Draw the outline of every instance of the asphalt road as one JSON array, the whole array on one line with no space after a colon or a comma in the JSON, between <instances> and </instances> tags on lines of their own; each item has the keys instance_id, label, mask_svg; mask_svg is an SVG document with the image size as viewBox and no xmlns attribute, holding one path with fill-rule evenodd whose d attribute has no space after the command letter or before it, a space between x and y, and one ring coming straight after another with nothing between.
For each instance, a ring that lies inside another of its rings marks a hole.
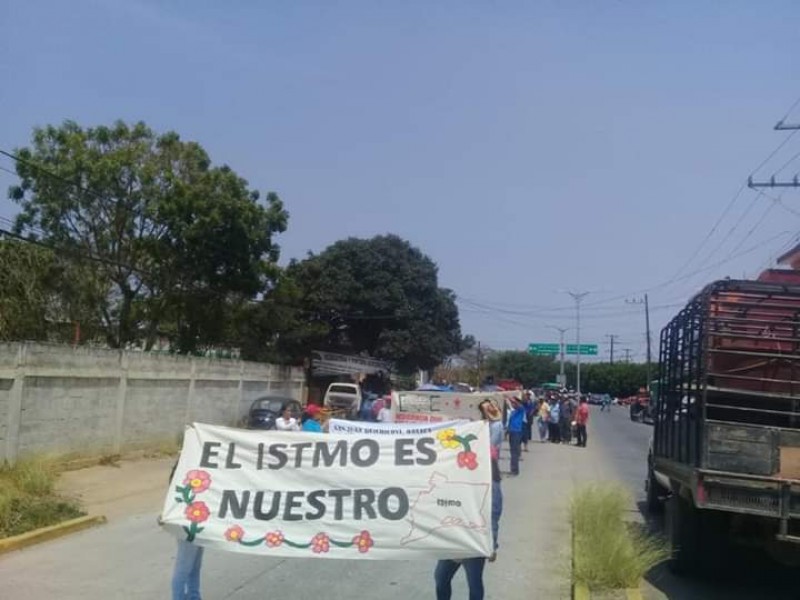
<instances>
[{"instance_id":1,"label":"asphalt road","mask_svg":"<svg viewBox=\"0 0 800 600\"><path fill-rule=\"evenodd\" d=\"M617 480L627 484L634 496L629 519L651 524L643 510L643 484L651 426L630 422L623 408L604 414L593 408L587 449L532 442L521 466L522 476L503 480L505 503L500 529L500 550L497 562L487 566L485 577L488 600L559 600L569 598L570 565L568 510L570 494L577 485L591 481ZM0 600L72 600L145 599L167 598L176 542L155 524L161 501L161 490L171 460L125 464L121 470L108 467L65 477L80 479L76 488L95 498L95 507L111 517L107 525L0 557ZM366 561L263 558L208 551L204 560L203 575L204 599L256 600L264 598L341 600L433 598L433 561ZM800 598L795 572L777 568L756 557L732 567L723 580L699 580L674 577L662 566L647 575L643 593L646 600L731 600ZM467 598L463 574L454 580L454 598Z\"/></svg>"},{"instance_id":2,"label":"asphalt road","mask_svg":"<svg viewBox=\"0 0 800 600\"><path fill-rule=\"evenodd\" d=\"M97 467L67 476L75 487L96 500L88 504L110 516L106 525L0 557L0 600L60 600L159 599L168 598L176 545L175 539L160 529L156 521L170 467L169 459L123 465L121 469ZM498 560L486 566L484 577L489 600L528 600L535 589L539 598L569 599L569 525L566 517L567 501L572 481L573 460L582 455L578 451L535 443L521 465L522 476L503 481L504 507L500 528ZM206 550L201 579L204 600L320 599L333 600L403 600L434 597L434 560L402 561L287 559L253 556ZM459 572L453 581L454 598L467 598L465 577ZM543 460L550 453L559 460ZM502 460L502 468L508 470L507 459ZM545 463L551 471L541 472Z\"/></svg>"},{"instance_id":3,"label":"asphalt road","mask_svg":"<svg viewBox=\"0 0 800 600\"><path fill-rule=\"evenodd\" d=\"M665 566L658 567L648 574L643 589L644 596L649 600L660 600L666 598L678 600L776 600L800 598L800 583L797 578L799 571L780 567L761 554L753 556L741 555L732 560L730 570L724 578L694 579L673 576ZM663 531L663 523L660 518L651 518L645 509L643 483L646 471L646 459L652 427L645 424L630 422L627 411L622 408L616 408L610 413L604 413L594 410L592 416L592 432L594 439L619 480L623 481L633 493L636 503L632 508L631 520L641 520L656 532Z\"/></svg>"}]
</instances>

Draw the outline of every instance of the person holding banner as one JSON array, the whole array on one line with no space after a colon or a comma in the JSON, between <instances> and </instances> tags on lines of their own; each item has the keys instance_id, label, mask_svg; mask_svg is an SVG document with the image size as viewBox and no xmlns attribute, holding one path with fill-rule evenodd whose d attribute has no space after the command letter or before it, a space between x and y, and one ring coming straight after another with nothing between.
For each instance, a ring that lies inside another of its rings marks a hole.
<instances>
[{"instance_id":1,"label":"person holding banner","mask_svg":"<svg viewBox=\"0 0 800 600\"><path fill-rule=\"evenodd\" d=\"M201 600L200 587L200 578L203 555L203 547L183 539L179 539L171 583L172 593L172 600ZM169 480L173 479L178 463L177 461L172 469ZM160 515L158 521L159 525L164 524Z\"/></svg>"},{"instance_id":2,"label":"person holding banner","mask_svg":"<svg viewBox=\"0 0 800 600\"><path fill-rule=\"evenodd\" d=\"M487 558L483 557L468 558L462 561L449 559L438 561L434 575L437 600L451 600L452 594L452 580L459 568L463 566L467 578L469 593L469 600L483 600L485 593L483 579L483 572ZM492 492L492 505L491 522L494 546L492 555L488 558L488 562L494 562L497 558L499 527L499 523L503 506L503 497L500 483L501 477L496 448L493 446L491 450Z\"/></svg>"},{"instance_id":3,"label":"person holding banner","mask_svg":"<svg viewBox=\"0 0 800 600\"><path fill-rule=\"evenodd\" d=\"M501 419L501 412L491 399L484 399L478 406L482 419L489 422L490 430L490 444L493 450L496 449L498 459L504 436L504 428Z\"/></svg>"}]
</instances>

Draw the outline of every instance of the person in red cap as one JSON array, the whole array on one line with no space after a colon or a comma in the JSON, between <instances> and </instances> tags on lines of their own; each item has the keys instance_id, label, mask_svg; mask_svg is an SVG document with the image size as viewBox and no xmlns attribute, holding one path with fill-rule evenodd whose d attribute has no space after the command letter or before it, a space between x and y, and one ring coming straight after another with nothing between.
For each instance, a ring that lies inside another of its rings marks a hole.
<instances>
[{"instance_id":1,"label":"person in red cap","mask_svg":"<svg viewBox=\"0 0 800 600\"><path fill-rule=\"evenodd\" d=\"M322 433L322 428L320 423L321 413L321 408L314 404L308 404L302 417L302 430L305 431Z\"/></svg>"}]
</instances>

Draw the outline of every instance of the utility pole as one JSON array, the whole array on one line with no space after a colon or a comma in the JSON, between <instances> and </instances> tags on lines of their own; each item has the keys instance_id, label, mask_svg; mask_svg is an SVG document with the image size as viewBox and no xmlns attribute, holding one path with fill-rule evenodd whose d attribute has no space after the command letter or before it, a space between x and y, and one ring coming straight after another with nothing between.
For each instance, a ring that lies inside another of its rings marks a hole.
<instances>
[{"instance_id":1,"label":"utility pole","mask_svg":"<svg viewBox=\"0 0 800 600\"><path fill-rule=\"evenodd\" d=\"M774 188L778 187L787 188L796 188L800 187L800 182L796 173L792 180L786 181L776 181L774 174L768 181L756 182L753 179L752 175L748 177L748 187L752 189L765 188ZM786 124L783 118L774 126L774 130L782 131L793 130L800 130L800 123L792 124Z\"/></svg>"},{"instance_id":2,"label":"utility pole","mask_svg":"<svg viewBox=\"0 0 800 600\"><path fill-rule=\"evenodd\" d=\"M647 374L647 381L646 386L648 391L650 391L650 385L652 376L651 371L652 354L651 353L651 336L649 312L649 303L648 294L644 294L643 298L635 299L626 301L630 304L643 304L645 311L646 337L646 356L647 366L646 370Z\"/></svg>"},{"instance_id":3,"label":"utility pole","mask_svg":"<svg viewBox=\"0 0 800 600\"><path fill-rule=\"evenodd\" d=\"M581 301L591 292L587 291L582 292L567 292L572 297L576 304L576 344L577 348L576 373L576 390L579 397L581 393L581 381L580 377L581 373L580 366L581 368L580 337L580 307Z\"/></svg>"},{"instance_id":4,"label":"utility pole","mask_svg":"<svg viewBox=\"0 0 800 600\"><path fill-rule=\"evenodd\" d=\"M622 351L625 352L625 361L626 363L630 363L631 348L626 348Z\"/></svg>"},{"instance_id":5,"label":"utility pole","mask_svg":"<svg viewBox=\"0 0 800 600\"><path fill-rule=\"evenodd\" d=\"M614 364L614 345L615 341L620 337L615 334L607 334L605 337L609 339L610 345L610 364Z\"/></svg>"},{"instance_id":6,"label":"utility pole","mask_svg":"<svg viewBox=\"0 0 800 600\"><path fill-rule=\"evenodd\" d=\"M565 366L565 342L564 338L565 332L569 330L569 328L564 328L552 326L549 326L549 328L557 330L560 335L559 348L560 366L559 383L562 387L566 387Z\"/></svg>"}]
</instances>

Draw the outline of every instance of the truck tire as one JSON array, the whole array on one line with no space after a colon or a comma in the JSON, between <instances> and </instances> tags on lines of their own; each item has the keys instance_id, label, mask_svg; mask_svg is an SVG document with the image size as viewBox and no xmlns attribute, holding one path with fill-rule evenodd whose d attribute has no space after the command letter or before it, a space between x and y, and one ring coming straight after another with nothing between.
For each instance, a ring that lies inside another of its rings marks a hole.
<instances>
[{"instance_id":1,"label":"truck tire","mask_svg":"<svg viewBox=\"0 0 800 600\"><path fill-rule=\"evenodd\" d=\"M675 492L668 500L666 506L666 534L670 545L672 558L669 563L669 568L672 573L678 575L686 575L695 573L698 567L697 563L701 552L697 520L694 507L690 502Z\"/></svg>"},{"instance_id":2,"label":"truck tire","mask_svg":"<svg viewBox=\"0 0 800 600\"><path fill-rule=\"evenodd\" d=\"M698 510L690 500L674 492L666 502L666 533L671 547L672 557L669 563L669 570L676 575L712 575L722 571L727 555L724 533L727 522L724 515L715 511Z\"/></svg>"}]
</instances>

